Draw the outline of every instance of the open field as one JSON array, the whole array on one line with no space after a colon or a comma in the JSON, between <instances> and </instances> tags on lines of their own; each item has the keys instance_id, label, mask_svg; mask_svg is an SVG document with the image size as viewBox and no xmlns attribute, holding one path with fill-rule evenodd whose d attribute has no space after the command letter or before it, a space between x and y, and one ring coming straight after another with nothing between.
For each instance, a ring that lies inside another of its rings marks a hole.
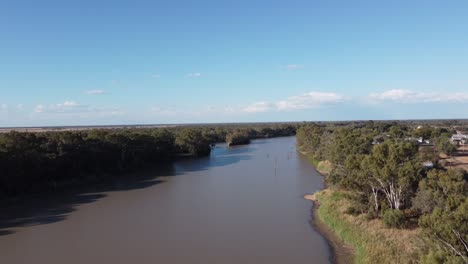
<instances>
[{"instance_id":1,"label":"open field","mask_svg":"<svg viewBox=\"0 0 468 264\"><path fill-rule=\"evenodd\" d=\"M455 168L462 169L466 171L468 171L468 145L464 145L459 148L457 152L453 154L450 158L446 157L447 156L441 157L447 162L446 166L451 168Z\"/></svg>"}]
</instances>

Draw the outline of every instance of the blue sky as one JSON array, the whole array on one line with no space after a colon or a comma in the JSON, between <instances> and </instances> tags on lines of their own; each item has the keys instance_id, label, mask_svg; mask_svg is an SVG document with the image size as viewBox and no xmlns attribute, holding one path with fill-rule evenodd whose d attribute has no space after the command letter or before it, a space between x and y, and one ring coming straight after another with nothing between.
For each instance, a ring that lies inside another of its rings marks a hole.
<instances>
[{"instance_id":1,"label":"blue sky","mask_svg":"<svg viewBox=\"0 0 468 264\"><path fill-rule=\"evenodd\" d=\"M0 4L0 126L88 125L111 124L334 120L367 119L468 118L468 4L467 0L447 1L225 1L40 1L2 0Z\"/></svg>"}]
</instances>

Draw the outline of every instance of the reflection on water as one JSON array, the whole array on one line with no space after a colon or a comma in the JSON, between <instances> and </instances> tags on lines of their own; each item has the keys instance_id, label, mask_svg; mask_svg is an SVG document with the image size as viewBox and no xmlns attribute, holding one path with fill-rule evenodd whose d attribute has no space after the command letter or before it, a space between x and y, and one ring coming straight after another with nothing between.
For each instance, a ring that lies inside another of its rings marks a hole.
<instances>
[{"instance_id":1,"label":"reflection on water","mask_svg":"<svg viewBox=\"0 0 468 264\"><path fill-rule=\"evenodd\" d=\"M328 263L330 255L326 242L313 229L310 224L311 203L301 198L304 194L322 188L322 180L305 159L296 153L294 137L252 141L251 145L228 148L223 145L218 146L208 158L181 160L167 167L150 170L103 185L53 197L37 199L34 203L3 209L0 218L0 263L273 263Z\"/></svg>"},{"instance_id":2,"label":"reflection on water","mask_svg":"<svg viewBox=\"0 0 468 264\"><path fill-rule=\"evenodd\" d=\"M74 211L76 207L82 204L94 202L106 196L105 192L126 191L146 188L163 182L159 178L159 176L168 176L175 175L175 169L173 164L161 164L152 168L141 171L136 175L131 174L120 177L109 182L99 184L71 191L44 196L30 198L27 202L6 206L2 206L2 213L0 216L0 236L15 233L10 228L54 223L66 219L69 214Z\"/></svg>"}]
</instances>

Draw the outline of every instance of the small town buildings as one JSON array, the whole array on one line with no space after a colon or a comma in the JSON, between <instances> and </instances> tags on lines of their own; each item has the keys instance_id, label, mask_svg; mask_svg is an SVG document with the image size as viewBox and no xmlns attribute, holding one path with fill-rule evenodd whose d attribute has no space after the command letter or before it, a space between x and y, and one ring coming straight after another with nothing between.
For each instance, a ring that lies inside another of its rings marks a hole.
<instances>
[{"instance_id":1,"label":"small town buildings","mask_svg":"<svg viewBox=\"0 0 468 264\"><path fill-rule=\"evenodd\" d=\"M405 139L407 141L411 141L419 143L421 145L432 145L430 140L426 140L421 137L417 138L413 137L409 137Z\"/></svg>"},{"instance_id":2,"label":"small town buildings","mask_svg":"<svg viewBox=\"0 0 468 264\"><path fill-rule=\"evenodd\" d=\"M461 145L468 144L468 135L459 133L452 135L451 139L450 137L450 142L454 143L452 144Z\"/></svg>"}]
</instances>

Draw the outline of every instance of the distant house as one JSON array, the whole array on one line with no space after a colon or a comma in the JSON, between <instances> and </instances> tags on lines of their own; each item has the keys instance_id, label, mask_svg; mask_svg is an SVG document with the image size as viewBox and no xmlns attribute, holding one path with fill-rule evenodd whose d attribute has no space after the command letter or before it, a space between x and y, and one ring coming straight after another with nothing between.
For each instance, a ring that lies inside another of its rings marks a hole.
<instances>
[{"instance_id":1,"label":"distant house","mask_svg":"<svg viewBox=\"0 0 468 264\"><path fill-rule=\"evenodd\" d=\"M460 145L467 144L468 142L468 135L459 133L452 135L451 139L450 137L450 142L454 143L452 144Z\"/></svg>"},{"instance_id":2,"label":"distant house","mask_svg":"<svg viewBox=\"0 0 468 264\"><path fill-rule=\"evenodd\" d=\"M430 140L426 140L421 137L417 138L413 137L409 137L404 140L409 141L416 142L422 145L431 145L431 141Z\"/></svg>"},{"instance_id":3,"label":"distant house","mask_svg":"<svg viewBox=\"0 0 468 264\"><path fill-rule=\"evenodd\" d=\"M404 140L409 141L414 141L412 142L416 141L420 141L418 140L420 139L412 137L408 137Z\"/></svg>"},{"instance_id":4,"label":"distant house","mask_svg":"<svg viewBox=\"0 0 468 264\"><path fill-rule=\"evenodd\" d=\"M434 166L433 162L429 161L427 161L423 163L423 167L424 167L428 169L432 169Z\"/></svg>"}]
</instances>

